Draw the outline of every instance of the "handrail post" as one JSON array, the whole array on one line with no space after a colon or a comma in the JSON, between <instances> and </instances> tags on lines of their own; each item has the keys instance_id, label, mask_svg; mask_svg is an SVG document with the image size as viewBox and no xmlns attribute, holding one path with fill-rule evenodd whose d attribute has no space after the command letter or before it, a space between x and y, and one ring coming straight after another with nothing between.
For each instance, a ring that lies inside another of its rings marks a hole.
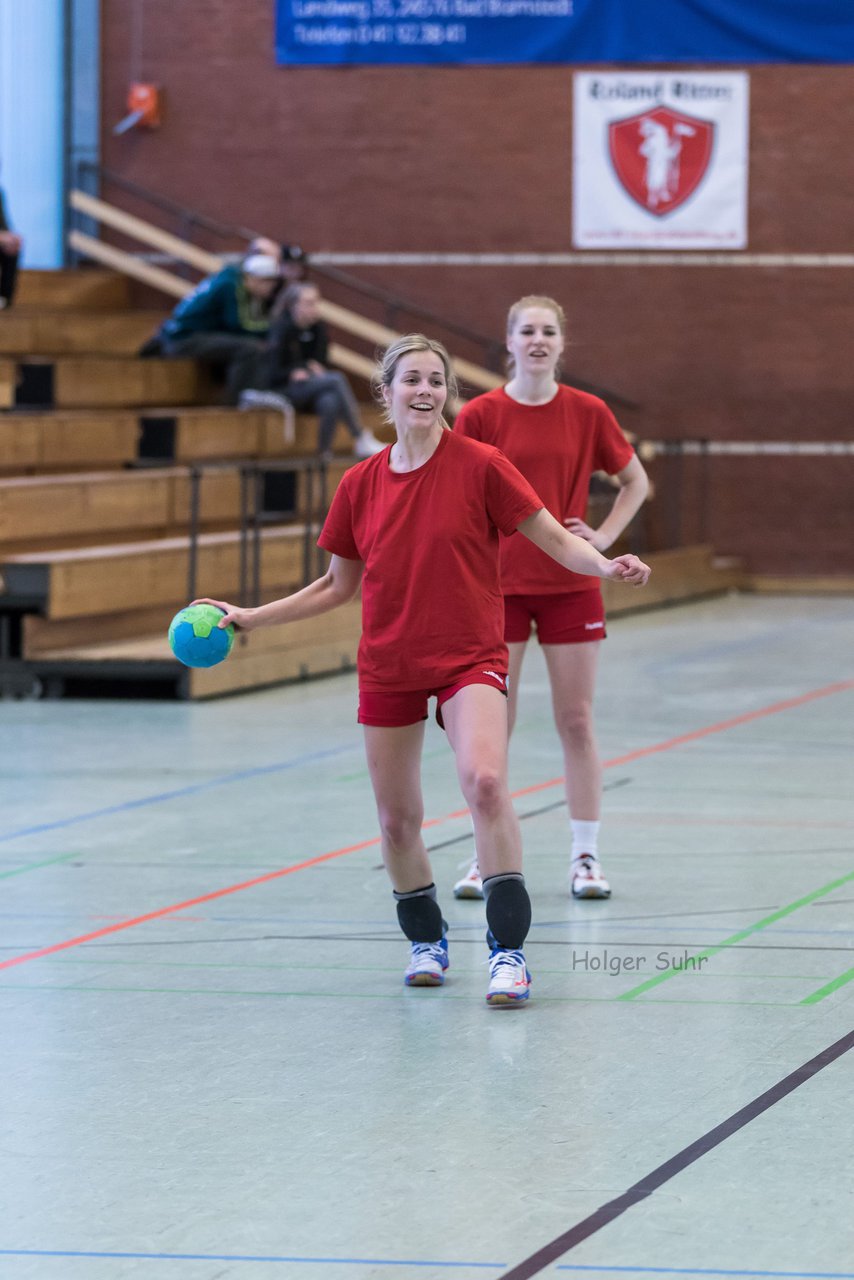
<instances>
[{"instance_id":1,"label":"handrail post","mask_svg":"<svg viewBox=\"0 0 854 1280\"><path fill-rule=\"evenodd\" d=\"M196 598L198 558L198 548L200 505L200 497L201 467L197 464L193 464L190 469L190 510L189 533L188 572L188 603Z\"/></svg>"},{"instance_id":2,"label":"handrail post","mask_svg":"<svg viewBox=\"0 0 854 1280\"><path fill-rule=\"evenodd\" d=\"M327 464L325 460L320 458L319 465L320 506L318 516L318 537L327 514L328 492L328 479ZM315 538L315 548L316 576L321 576L325 570L325 552Z\"/></svg>"},{"instance_id":3,"label":"handrail post","mask_svg":"<svg viewBox=\"0 0 854 1280\"><path fill-rule=\"evenodd\" d=\"M303 586L307 586L310 581L312 556L311 547L314 518L314 476L315 464L313 460L305 470L306 484L303 543Z\"/></svg>"},{"instance_id":4,"label":"handrail post","mask_svg":"<svg viewBox=\"0 0 854 1280\"><path fill-rule=\"evenodd\" d=\"M240 517L239 540L239 599L242 606L247 607L249 603L248 594L248 552L250 464L243 464L240 468Z\"/></svg>"},{"instance_id":5,"label":"handrail post","mask_svg":"<svg viewBox=\"0 0 854 1280\"><path fill-rule=\"evenodd\" d=\"M261 524L263 516L263 496L262 492L264 479L260 466L255 465L253 493L254 500L252 557L252 584L251 607L257 607L260 603L260 569L261 547Z\"/></svg>"}]
</instances>

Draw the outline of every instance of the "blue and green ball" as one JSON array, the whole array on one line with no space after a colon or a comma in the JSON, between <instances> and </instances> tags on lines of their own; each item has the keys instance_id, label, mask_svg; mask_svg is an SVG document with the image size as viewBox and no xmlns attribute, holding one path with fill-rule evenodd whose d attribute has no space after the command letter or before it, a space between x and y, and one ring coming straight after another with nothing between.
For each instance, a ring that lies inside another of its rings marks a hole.
<instances>
[{"instance_id":1,"label":"blue and green ball","mask_svg":"<svg viewBox=\"0 0 854 1280\"><path fill-rule=\"evenodd\" d=\"M209 668L223 661L230 654L234 639L234 628L231 624L223 629L217 625L224 615L223 610L208 604L194 604L181 609L171 621L168 633L169 644L176 658L186 666L196 668Z\"/></svg>"}]
</instances>

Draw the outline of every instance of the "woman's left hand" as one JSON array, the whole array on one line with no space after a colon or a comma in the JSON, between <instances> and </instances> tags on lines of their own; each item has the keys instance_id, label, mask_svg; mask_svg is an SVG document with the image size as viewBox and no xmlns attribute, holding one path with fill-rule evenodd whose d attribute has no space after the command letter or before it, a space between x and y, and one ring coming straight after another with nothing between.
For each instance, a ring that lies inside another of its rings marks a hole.
<instances>
[{"instance_id":1,"label":"woman's left hand","mask_svg":"<svg viewBox=\"0 0 854 1280\"><path fill-rule=\"evenodd\" d=\"M575 517L564 520L564 524L567 529L576 536L588 542L601 552L605 552L610 544L607 539L601 535L599 531L594 529L583 521Z\"/></svg>"},{"instance_id":2,"label":"woman's left hand","mask_svg":"<svg viewBox=\"0 0 854 1280\"><path fill-rule=\"evenodd\" d=\"M635 586L642 586L646 584L651 574L651 568L635 555L627 554L616 557L610 561L611 571L607 576L611 579Z\"/></svg>"}]
</instances>

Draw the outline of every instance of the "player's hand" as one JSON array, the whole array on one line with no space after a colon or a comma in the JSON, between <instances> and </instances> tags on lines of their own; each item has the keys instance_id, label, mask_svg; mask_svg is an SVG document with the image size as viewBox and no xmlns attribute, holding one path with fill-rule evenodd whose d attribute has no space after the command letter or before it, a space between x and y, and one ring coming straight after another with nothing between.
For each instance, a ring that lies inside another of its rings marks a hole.
<instances>
[{"instance_id":1,"label":"player's hand","mask_svg":"<svg viewBox=\"0 0 854 1280\"><path fill-rule=\"evenodd\" d=\"M651 574L651 568L637 557L629 553L615 558L609 562L611 571L607 576L613 580L621 581L629 585L642 586L646 584Z\"/></svg>"},{"instance_id":2,"label":"player's hand","mask_svg":"<svg viewBox=\"0 0 854 1280\"><path fill-rule=\"evenodd\" d=\"M604 536L580 519L575 517L564 520L565 527L576 536L588 542L601 552L605 552L610 544Z\"/></svg>"},{"instance_id":3,"label":"player's hand","mask_svg":"<svg viewBox=\"0 0 854 1280\"><path fill-rule=\"evenodd\" d=\"M229 624L234 625L237 630L251 630L253 624L251 620L254 610L237 607L226 602L210 598L200 598L192 601L192 605L205 604L214 606L224 611L224 616L217 624L220 629L226 628Z\"/></svg>"},{"instance_id":4,"label":"player's hand","mask_svg":"<svg viewBox=\"0 0 854 1280\"><path fill-rule=\"evenodd\" d=\"M297 368L292 371L290 375L290 380L296 382L306 381L311 376L309 370L305 368Z\"/></svg>"}]
</instances>

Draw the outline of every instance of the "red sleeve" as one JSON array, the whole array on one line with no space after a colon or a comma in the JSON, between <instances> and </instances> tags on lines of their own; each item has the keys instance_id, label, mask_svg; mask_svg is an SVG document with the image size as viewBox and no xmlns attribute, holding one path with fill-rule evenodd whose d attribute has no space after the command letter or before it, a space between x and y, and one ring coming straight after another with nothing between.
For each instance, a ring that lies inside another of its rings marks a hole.
<instances>
[{"instance_id":1,"label":"red sleeve","mask_svg":"<svg viewBox=\"0 0 854 1280\"><path fill-rule=\"evenodd\" d=\"M512 534L522 522L542 509L545 505L529 483L503 453L494 448L487 467L486 478L486 499L488 515L493 524L505 535Z\"/></svg>"},{"instance_id":2,"label":"red sleeve","mask_svg":"<svg viewBox=\"0 0 854 1280\"><path fill-rule=\"evenodd\" d=\"M318 539L318 545L333 554L350 560L362 560L356 543L353 525L352 506L346 474L334 494L329 511Z\"/></svg>"},{"instance_id":3,"label":"red sleeve","mask_svg":"<svg viewBox=\"0 0 854 1280\"><path fill-rule=\"evenodd\" d=\"M614 475L625 468L634 456L634 449L627 440L614 415L604 403L600 405L596 423L596 440L594 456L594 469L603 471L609 475Z\"/></svg>"},{"instance_id":4,"label":"red sleeve","mask_svg":"<svg viewBox=\"0 0 854 1280\"><path fill-rule=\"evenodd\" d=\"M479 407L476 399L465 404L460 411L455 420L453 429L457 434L478 440L482 440L482 434Z\"/></svg>"}]
</instances>

